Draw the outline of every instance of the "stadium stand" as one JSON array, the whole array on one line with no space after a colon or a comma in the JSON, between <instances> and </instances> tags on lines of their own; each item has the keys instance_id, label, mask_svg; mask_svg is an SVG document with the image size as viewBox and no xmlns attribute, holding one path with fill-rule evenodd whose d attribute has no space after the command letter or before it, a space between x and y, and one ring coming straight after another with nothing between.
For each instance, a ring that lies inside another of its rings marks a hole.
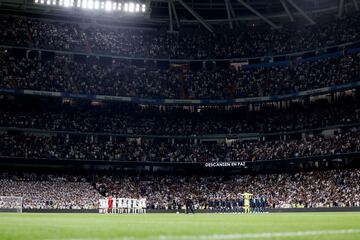
<instances>
[{"instance_id":1,"label":"stadium stand","mask_svg":"<svg viewBox=\"0 0 360 240\"><path fill-rule=\"evenodd\" d=\"M343 171L311 172L306 173L286 174L273 174L252 176L248 175L225 177L176 177L172 176L162 177L134 177L118 178L110 176L97 183L98 189L115 195L128 196L147 196L149 208L158 208L173 209L184 204L183 199L184 192L195 197L195 206L198 208L207 208L209 198L216 198L228 200L236 197L238 193L247 192L253 192L266 197L268 200L268 207L275 208L287 208L301 205L308 208L317 207L330 207L359 206L359 187L355 182L360 176L358 170L345 170Z\"/></svg>"},{"instance_id":2,"label":"stadium stand","mask_svg":"<svg viewBox=\"0 0 360 240\"><path fill-rule=\"evenodd\" d=\"M249 192L266 201L266 208L360 207L359 185L360 175L358 160L360 153L360 115L358 86L360 81L359 14L352 14L328 23L297 28L267 29L251 27L213 35L202 31L184 31L169 33L162 29L122 28L51 19L0 15L0 166L6 166L0 173L0 196L23 197L23 209L97 209L100 198L107 196L134 198L146 198L148 209L177 210L184 207L187 197L191 196L196 209L211 210L214 201L230 202L238 198L240 193ZM199 100L199 104L177 105L160 105L150 101L156 99ZM205 169L207 163L228 163L243 162L243 168L213 170ZM20 168L31 166L39 171L32 173L6 172L20 162ZM121 96L124 102L96 101L94 95ZM251 100L239 103L201 105L214 100L233 100L237 98ZM272 171L266 172L260 167L246 169L252 163L265 166ZM135 100L141 98L148 100L148 104L137 104ZM57 173L43 173L42 165ZM287 100L279 101L279 95L291 95ZM320 88L329 88L325 94L316 91ZM80 170L77 174L66 171L73 168ZM263 97L261 103L250 98ZM311 91L305 96L299 94L304 91ZM39 93L27 97L25 93ZM277 60L273 55L283 55ZM212 62L210 68L205 62Z\"/></svg>"},{"instance_id":3,"label":"stadium stand","mask_svg":"<svg viewBox=\"0 0 360 240\"><path fill-rule=\"evenodd\" d=\"M53 159L101 160L112 160L146 162L146 161L175 162L206 162L279 160L291 158L330 155L334 155L346 153L357 153L360 149L360 138L358 130L356 128L349 132L337 133L331 136L310 135L299 139L284 139L268 141L235 141L230 143L222 142L218 143L210 142L205 142L196 144L180 142L166 143L168 142L157 142L150 140L140 140L125 142L112 137L80 136L59 135L55 136L13 135L1 134L0 145L0 155L4 157L38 158Z\"/></svg>"},{"instance_id":4,"label":"stadium stand","mask_svg":"<svg viewBox=\"0 0 360 240\"><path fill-rule=\"evenodd\" d=\"M336 239L353 240L360 238L360 0L73 0L0 0L0 240L34 239L59 240L166 240L283 239L304 240Z\"/></svg>"},{"instance_id":5,"label":"stadium stand","mask_svg":"<svg viewBox=\"0 0 360 240\"><path fill-rule=\"evenodd\" d=\"M130 176L108 175L96 175L85 177L81 176L65 175L60 176L31 173L17 174L2 173L0 183L0 194L24 197L23 206L26 209L97 209L98 194L135 198L147 198L147 209L179 209L184 207L184 193L193 196L195 209L209 209L209 202L213 199L227 202L237 198L239 193L246 192L253 192L267 199L267 208L279 208L302 207L306 208L329 207L345 207L360 206L359 186L357 182L360 177L359 170L335 170L323 172L307 172L292 174L273 174L250 176L252 175L216 176L195 176L191 177L177 176Z\"/></svg>"},{"instance_id":6,"label":"stadium stand","mask_svg":"<svg viewBox=\"0 0 360 240\"><path fill-rule=\"evenodd\" d=\"M359 114L359 100L350 96L342 96L333 101L321 99L307 103L303 102L291 102L288 106L281 108L274 105L262 105L256 109L250 110L248 106L220 107L201 108L199 112L177 107L160 108L156 106L143 107L135 105L103 104L99 106L92 106L88 104L68 104L56 100L52 101L48 100L44 101L26 98L15 101L3 99L0 103L0 127L6 128L26 128L43 130L104 133L150 135L177 136L199 136L213 134L265 133L300 131L322 128L346 127L355 126L360 123Z\"/></svg>"},{"instance_id":7,"label":"stadium stand","mask_svg":"<svg viewBox=\"0 0 360 240\"><path fill-rule=\"evenodd\" d=\"M202 69L193 71L189 69L162 69L149 67L143 68L128 65L114 60L108 66L97 62L75 62L68 56L57 56L52 60L43 60L27 58L17 58L7 53L7 51L1 51L0 62L2 66L3 80L0 85L3 88L11 88L40 90L86 94L97 94L104 95L169 98L204 98L217 99L241 97L250 97L279 95L359 81L360 72L359 53L347 54L337 57L324 58L314 61L307 61L290 66L275 66L268 68L240 69L230 68L211 71Z\"/></svg>"},{"instance_id":8,"label":"stadium stand","mask_svg":"<svg viewBox=\"0 0 360 240\"><path fill-rule=\"evenodd\" d=\"M0 43L4 45L17 45L26 46L30 44L37 48L73 51L103 53L122 56L141 57L199 59L210 58L230 58L275 55L314 49L346 43L359 40L359 31L358 23L360 15L356 14L327 24L309 26L295 30L285 28L278 30L269 30L249 28L245 31L241 30L228 32L215 37L206 32L170 34L163 31L140 30L134 29L98 26L82 27L78 24L69 22L57 22L53 20L8 17L4 16L1 19L3 32L0 36ZM9 33L8 29L15 29Z\"/></svg>"},{"instance_id":9,"label":"stadium stand","mask_svg":"<svg viewBox=\"0 0 360 240\"><path fill-rule=\"evenodd\" d=\"M2 173L0 184L0 194L3 196L16 196L23 197L23 208L30 209L94 209L98 207L98 193L85 178L74 176L64 176L42 175L38 175L34 173L30 174L22 174L18 176L14 175L9 175L6 173Z\"/></svg>"}]
</instances>

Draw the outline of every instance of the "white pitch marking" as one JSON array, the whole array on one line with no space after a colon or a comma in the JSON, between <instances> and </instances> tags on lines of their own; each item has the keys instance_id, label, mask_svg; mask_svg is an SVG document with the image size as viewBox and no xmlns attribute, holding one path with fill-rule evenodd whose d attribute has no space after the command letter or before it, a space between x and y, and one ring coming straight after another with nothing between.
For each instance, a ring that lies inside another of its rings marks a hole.
<instances>
[{"instance_id":1,"label":"white pitch marking","mask_svg":"<svg viewBox=\"0 0 360 240\"><path fill-rule=\"evenodd\" d=\"M255 233L250 233L228 234L199 235L179 236L161 236L139 237L130 237L108 238L99 238L95 237L85 238L61 238L58 240L98 240L102 239L111 240L225 240L248 239L269 239L283 237L300 237L305 236L328 235L349 234L356 233L360 233L360 229L340 229L338 230L317 230L307 231L285 232L277 232Z\"/></svg>"},{"instance_id":2,"label":"white pitch marking","mask_svg":"<svg viewBox=\"0 0 360 240\"><path fill-rule=\"evenodd\" d=\"M257 233L253 233L231 234L222 234L206 235L180 236L176 237L168 236L164 236L145 238L148 240L216 240L239 239L260 239L258 238L265 239L269 239L279 237L295 237L300 236L323 235L332 235L343 234L360 233L360 229L343 229L339 230L320 230L308 231L286 232L277 232Z\"/></svg>"}]
</instances>

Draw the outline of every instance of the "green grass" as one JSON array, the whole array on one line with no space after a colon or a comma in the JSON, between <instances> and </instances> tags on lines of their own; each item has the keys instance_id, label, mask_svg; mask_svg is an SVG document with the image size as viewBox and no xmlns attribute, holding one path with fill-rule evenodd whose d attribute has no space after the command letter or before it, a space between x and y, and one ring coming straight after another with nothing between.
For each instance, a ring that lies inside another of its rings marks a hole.
<instances>
[{"instance_id":1,"label":"green grass","mask_svg":"<svg viewBox=\"0 0 360 240\"><path fill-rule=\"evenodd\" d=\"M133 240L137 239L152 240L197 240L246 239L315 239L332 240L339 239L343 240L354 239L360 239L360 213L306 213L239 215L215 214L198 214L194 215L174 214L117 215L83 214L30 214L0 213L0 240L21 240L29 239L40 240L44 239L75 240L96 240L100 239L111 240ZM353 229L347 232L343 230Z\"/></svg>"}]
</instances>

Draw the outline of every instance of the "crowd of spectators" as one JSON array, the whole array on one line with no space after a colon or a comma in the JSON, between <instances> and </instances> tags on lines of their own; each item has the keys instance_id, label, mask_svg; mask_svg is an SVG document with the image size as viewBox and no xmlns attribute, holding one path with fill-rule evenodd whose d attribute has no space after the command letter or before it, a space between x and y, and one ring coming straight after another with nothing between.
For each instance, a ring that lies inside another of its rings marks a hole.
<instances>
[{"instance_id":1,"label":"crowd of spectators","mask_svg":"<svg viewBox=\"0 0 360 240\"><path fill-rule=\"evenodd\" d=\"M49 59L20 58L2 49L0 55L0 87L121 96L184 98L226 98L276 95L341 84L359 80L360 72L360 55L356 53L304 62L293 62L288 66L277 66L249 69L237 69L233 68L210 70L201 69L146 67L134 66L120 60L112 60L111 64L105 64L99 61L75 60L72 56L58 55ZM96 176L91 179L83 177L27 174L21 175L0 174L0 196L22 196L24 208L83 209L94 209L98 207L99 194L133 198L146 197L148 208L169 209L184 205L184 196L193 196L197 208L207 208L209 195L221 198L231 198L240 193L247 192L266 196L271 207L333 207L360 206L360 170L335 170L334 171L285 174L226 176L115 176ZM151 30L80 26L75 23L66 23L26 18L0 17L0 45L32 46L47 49L101 53L135 57L174 58L226 58L270 55L319 48L358 40L360 32L359 15L354 15L322 25L308 26L299 30L282 29L278 30L251 29L212 36L206 33L183 32L172 34ZM0 127L36 128L46 130L59 130L135 134L192 135L287 131L309 129L338 124L360 123L358 103L331 105L320 103L307 107L296 105L284 110L270 108L260 112L244 110L221 111L210 109L195 113L177 109L163 112L156 108L124 107L81 107L51 105L47 107L1 106L0 115ZM342 154L360 152L360 130L353 127L344 131L319 135L304 135L300 138L281 137L238 141L197 141L180 139L126 139L109 135L36 133L0 132L0 157L87 160L181 162L257 161Z\"/></svg>"},{"instance_id":2,"label":"crowd of spectators","mask_svg":"<svg viewBox=\"0 0 360 240\"><path fill-rule=\"evenodd\" d=\"M29 46L31 43L31 39L29 36L29 34L27 26L27 22L25 19L19 18L10 17L6 18L0 17L0 41L1 45L15 46L19 46L24 47Z\"/></svg>"},{"instance_id":3,"label":"crowd of spectators","mask_svg":"<svg viewBox=\"0 0 360 240\"><path fill-rule=\"evenodd\" d=\"M203 69L193 70L180 68L136 67L114 59L111 64L103 64L99 61L95 62L74 61L68 56L57 55L53 60L45 60L26 58L18 58L3 50L0 54L0 88L14 88L65 92L85 94L97 94L101 95L170 98L225 98L248 97L279 95L347 83L359 80L360 72L360 53L355 53L350 55L346 54L338 57L331 57L310 61L295 63L290 66L277 66L249 69L238 69L231 67L224 69L207 70Z\"/></svg>"},{"instance_id":4,"label":"crowd of spectators","mask_svg":"<svg viewBox=\"0 0 360 240\"><path fill-rule=\"evenodd\" d=\"M24 174L20 176L5 173L0 175L0 196L13 196L22 197L22 207L28 209L93 209L98 208L98 192L85 178L73 176L40 175L32 174Z\"/></svg>"},{"instance_id":5,"label":"crowd of spectators","mask_svg":"<svg viewBox=\"0 0 360 240\"><path fill-rule=\"evenodd\" d=\"M360 149L360 140L359 131L354 127L350 131L346 131L332 135L310 135L299 138L278 138L274 140L270 139L260 139L252 141L230 141L212 142L204 141L196 143L189 140L176 140L168 139L164 140L144 139L131 139L127 141L122 138L118 138L113 136L75 135L60 135L54 136L44 135L44 136L25 134L15 135L3 133L0 136L0 156L4 157L57 159L86 160L126 161L145 162L209 162L242 161L280 160L293 158L332 155L348 153L357 153Z\"/></svg>"},{"instance_id":6,"label":"crowd of spectators","mask_svg":"<svg viewBox=\"0 0 360 240\"><path fill-rule=\"evenodd\" d=\"M360 103L352 97L343 97L330 104L327 100L319 100L308 104L294 103L283 109L279 109L273 106L264 106L257 110L250 110L245 107L241 107L230 109L216 108L202 109L198 112L175 108L161 110L156 107L145 107L111 104L99 106L93 106L81 104L69 105L54 101L26 101L17 100L15 103L11 101L0 101L0 127L19 128L27 128L47 130L82 132L92 132L136 135L197 136L213 134L264 133L298 131L328 127L336 125L353 125L360 124Z\"/></svg>"},{"instance_id":7,"label":"crowd of spectators","mask_svg":"<svg viewBox=\"0 0 360 240\"><path fill-rule=\"evenodd\" d=\"M223 176L224 177L214 176L201 177L157 176L104 176L97 180L97 188L101 192L111 195L131 198L144 197L147 199L147 204L148 208L161 209L176 209L184 205L184 198L191 196L194 200L196 209L207 209L209 196L221 199L230 199L235 198L240 194L246 192L261 196L265 196L268 201L269 208L278 208L301 207L311 208L322 207L339 207L360 206L360 187L357 183L360 179L360 172L357 168L356 170L337 170L321 172L286 173L282 174Z\"/></svg>"},{"instance_id":8,"label":"crowd of spectators","mask_svg":"<svg viewBox=\"0 0 360 240\"><path fill-rule=\"evenodd\" d=\"M48 49L53 49L66 51L71 50L78 50L83 51L87 50L87 38L85 34L77 24L69 23L61 23L45 22L39 20L27 19L27 25L29 29L29 33L33 42L34 47Z\"/></svg>"},{"instance_id":9,"label":"crowd of spectators","mask_svg":"<svg viewBox=\"0 0 360 240\"><path fill-rule=\"evenodd\" d=\"M1 17L2 28L6 30L0 33L0 44L19 45L28 45L28 39L32 40L33 46L46 49L67 50L111 54L123 56L138 57L202 59L203 58L220 58L251 57L286 53L314 49L355 41L359 39L359 14L312 26L306 26L296 29L286 27L276 30L253 27L229 31L224 30L219 32L216 36L204 31L187 31L174 34L161 30L120 28L100 25L93 26L81 25L75 23L41 19Z\"/></svg>"},{"instance_id":10,"label":"crowd of spectators","mask_svg":"<svg viewBox=\"0 0 360 240\"><path fill-rule=\"evenodd\" d=\"M185 198L191 196L197 209L208 209L208 199L228 199L235 198L240 194L246 192L265 197L270 208L278 208L301 207L309 208L324 207L345 207L360 206L360 187L358 183L360 179L360 169L350 169L348 170L334 170L318 172L305 172L274 174L219 176L197 176L157 175L124 175L120 174L112 175L97 174L87 178L81 176L65 175L58 176L54 175L30 174L10 174L4 173L0 175L0 196L13 196L23 197L23 208L30 209L97 209L100 197L109 196L127 198L146 198L148 209L176 209L183 208Z\"/></svg>"}]
</instances>

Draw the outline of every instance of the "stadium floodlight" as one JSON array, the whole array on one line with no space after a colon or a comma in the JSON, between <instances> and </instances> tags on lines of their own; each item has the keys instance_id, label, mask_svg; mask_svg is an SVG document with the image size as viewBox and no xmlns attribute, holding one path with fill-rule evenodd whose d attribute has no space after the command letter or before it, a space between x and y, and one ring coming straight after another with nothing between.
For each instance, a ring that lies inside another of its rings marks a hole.
<instances>
[{"instance_id":1,"label":"stadium floodlight","mask_svg":"<svg viewBox=\"0 0 360 240\"><path fill-rule=\"evenodd\" d=\"M95 1L94 4L94 9L97 10L98 10L100 6L100 2L99 1Z\"/></svg>"},{"instance_id":2,"label":"stadium floodlight","mask_svg":"<svg viewBox=\"0 0 360 240\"><path fill-rule=\"evenodd\" d=\"M112 10L116 11L117 9L117 3L115 2L113 2L113 6Z\"/></svg>"},{"instance_id":3,"label":"stadium floodlight","mask_svg":"<svg viewBox=\"0 0 360 240\"><path fill-rule=\"evenodd\" d=\"M52 3L54 5L58 4L57 3L57 0L53 0Z\"/></svg>"},{"instance_id":4,"label":"stadium floodlight","mask_svg":"<svg viewBox=\"0 0 360 240\"><path fill-rule=\"evenodd\" d=\"M120 1L118 4L118 11L121 11L122 9L122 3Z\"/></svg>"},{"instance_id":5,"label":"stadium floodlight","mask_svg":"<svg viewBox=\"0 0 360 240\"><path fill-rule=\"evenodd\" d=\"M37 4L39 3L39 0L34 0L34 3Z\"/></svg>"},{"instance_id":6,"label":"stadium floodlight","mask_svg":"<svg viewBox=\"0 0 360 240\"><path fill-rule=\"evenodd\" d=\"M129 10L128 8L129 12L134 12L135 10L135 4L132 2L130 2L129 5Z\"/></svg>"},{"instance_id":7,"label":"stadium floodlight","mask_svg":"<svg viewBox=\"0 0 360 240\"><path fill-rule=\"evenodd\" d=\"M128 9L128 3L124 3L124 12L128 12L129 7Z\"/></svg>"},{"instance_id":8,"label":"stadium floodlight","mask_svg":"<svg viewBox=\"0 0 360 240\"><path fill-rule=\"evenodd\" d=\"M107 11L111 11L112 9L112 2L110 1L106 1L105 6L105 10Z\"/></svg>"},{"instance_id":9,"label":"stadium floodlight","mask_svg":"<svg viewBox=\"0 0 360 240\"><path fill-rule=\"evenodd\" d=\"M140 4L136 4L135 11L136 12L140 12Z\"/></svg>"},{"instance_id":10,"label":"stadium floodlight","mask_svg":"<svg viewBox=\"0 0 360 240\"><path fill-rule=\"evenodd\" d=\"M87 0L82 0L82 6L80 6L84 9L88 8L87 7Z\"/></svg>"},{"instance_id":11,"label":"stadium floodlight","mask_svg":"<svg viewBox=\"0 0 360 240\"><path fill-rule=\"evenodd\" d=\"M70 0L64 0L64 7L70 7Z\"/></svg>"},{"instance_id":12,"label":"stadium floodlight","mask_svg":"<svg viewBox=\"0 0 360 240\"><path fill-rule=\"evenodd\" d=\"M41 0L40 3L43 4L44 4L45 0Z\"/></svg>"},{"instance_id":13,"label":"stadium floodlight","mask_svg":"<svg viewBox=\"0 0 360 240\"><path fill-rule=\"evenodd\" d=\"M94 5L94 4L93 0L88 0L87 7L89 9L93 9Z\"/></svg>"},{"instance_id":14,"label":"stadium floodlight","mask_svg":"<svg viewBox=\"0 0 360 240\"><path fill-rule=\"evenodd\" d=\"M146 5L144 4L142 4L142 12L144 13L146 10Z\"/></svg>"}]
</instances>

